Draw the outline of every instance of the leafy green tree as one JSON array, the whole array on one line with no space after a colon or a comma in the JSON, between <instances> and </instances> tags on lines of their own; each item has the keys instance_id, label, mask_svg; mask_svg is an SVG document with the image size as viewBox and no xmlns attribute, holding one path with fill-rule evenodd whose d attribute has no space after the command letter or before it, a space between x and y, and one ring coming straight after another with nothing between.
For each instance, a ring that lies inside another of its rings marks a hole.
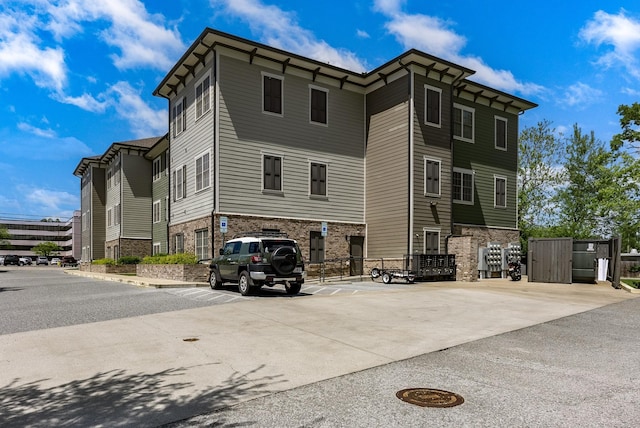
<instances>
[{"instance_id":1,"label":"leafy green tree","mask_svg":"<svg viewBox=\"0 0 640 428\"><path fill-rule=\"evenodd\" d=\"M11 248L10 241L9 243L10 235L5 227L0 227L0 248L7 249Z\"/></svg>"},{"instance_id":2,"label":"leafy green tree","mask_svg":"<svg viewBox=\"0 0 640 428\"><path fill-rule=\"evenodd\" d=\"M523 248L526 252L528 237L540 237L547 236L550 232L549 228L557 217L552 205L548 202L554 197L556 189L562 178L560 163L563 146L550 121L544 119L535 126L525 128L521 131L518 143L519 147L518 160L518 224L520 229Z\"/></svg>"},{"instance_id":3,"label":"leafy green tree","mask_svg":"<svg viewBox=\"0 0 640 428\"><path fill-rule=\"evenodd\" d=\"M622 130L621 134L616 134L611 141L611 148L614 150L619 150L624 146L625 142L629 144L638 151L640 148L640 124L640 103L634 103L630 106L624 105L620 105L617 111L618 115L620 115L620 123Z\"/></svg>"},{"instance_id":4,"label":"leafy green tree","mask_svg":"<svg viewBox=\"0 0 640 428\"><path fill-rule=\"evenodd\" d=\"M45 256L47 257L61 250L61 248L56 244L52 242L44 242L39 244L32 248L32 251L38 255Z\"/></svg>"}]
</instances>

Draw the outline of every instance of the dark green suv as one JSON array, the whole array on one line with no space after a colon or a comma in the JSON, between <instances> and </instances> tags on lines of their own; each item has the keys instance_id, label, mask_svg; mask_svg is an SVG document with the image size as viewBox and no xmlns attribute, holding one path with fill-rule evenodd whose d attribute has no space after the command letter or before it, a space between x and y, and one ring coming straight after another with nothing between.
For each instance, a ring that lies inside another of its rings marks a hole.
<instances>
[{"instance_id":1,"label":"dark green suv","mask_svg":"<svg viewBox=\"0 0 640 428\"><path fill-rule=\"evenodd\" d=\"M306 276L302 255L296 241L282 236L256 235L247 235L229 240L219 252L219 256L213 259L210 265L210 275L209 282L212 289L218 289L226 282L237 283L241 295L248 295L257 290L264 285L272 287L276 284L284 284L287 294L298 294Z\"/></svg>"}]
</instances>

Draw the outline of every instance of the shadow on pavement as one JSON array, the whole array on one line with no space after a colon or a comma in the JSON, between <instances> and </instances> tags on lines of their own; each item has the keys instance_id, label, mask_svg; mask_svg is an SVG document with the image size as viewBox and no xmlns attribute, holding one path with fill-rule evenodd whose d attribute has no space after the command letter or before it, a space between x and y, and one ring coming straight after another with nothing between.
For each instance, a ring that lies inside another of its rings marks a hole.
<instances>
[{"instance_id":1,"label":"shadow on pavement","mask_svg":"<svg viewBox=\"0 0 640 428\"><path fill-rule=\"evenodd\" d=\"M251 398L271 392L271 387L286 381L277 379L283 375L256 377L262 366L247 373L235 373L217 387L194 395L185 389L193 386L189 382L180 382L175 379L186 372L186 368L172 369L154 373L142 373L130 374L121 369L96 374L92 377L52 387L44 386L48 379L22 384L18 378L7 385L0 387L0 418L5 426L118 426L154 427L188 418L196 414L214 411L236 403L241 399Z\"/></svg>"}]
</instances>

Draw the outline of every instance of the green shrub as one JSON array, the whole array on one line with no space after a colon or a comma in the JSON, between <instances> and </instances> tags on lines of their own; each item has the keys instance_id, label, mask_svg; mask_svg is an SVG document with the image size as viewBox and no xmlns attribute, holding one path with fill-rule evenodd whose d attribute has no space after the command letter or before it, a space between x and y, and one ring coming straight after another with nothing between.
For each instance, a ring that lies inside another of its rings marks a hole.
<instances>
[{"instance_id":1,"label":"green shrub","mask_svg":"<svg viewBox=\"0 0 640 428\"><path fill-rule=\"evenodd\" d=\"M194 265L198 263L198 260L195 254L183 253L176 254L168 255L160 254L152 256L147 256L142 260L141 264L179 264Z\"/></svg>"},{"instance_id":2,"label":"green shrub","mask_svg":"<svg viewBox=\"0 0 640 428\"><path fill-rule=\"evenodd\" d=\"M640 265L633 265L635 266L631 266L629 269L630 272L640 272Z\"/></svg>"},{"instance_id":3,"label":"green shrub","mask_svg":"<svg viewBox=\"0 0 640 428\"><path fill-rule=\"evenodd\" d=\"M124 256L120 258L119 258L117 264L122 265L139 264L141 262L141 258L137 256Z\"/></svg>"},{"instance_id":4,"label":"green shrub","mask_svg":"<svg viewBox=\"0 0 640 428\"><path fill-rule=\"evenodd\" d=\"M112 266L116 265L116 261L114 259L108 258L104 258L102 259L93 260L92 263L92 264L101 265L105 265Z\"/></svg>"}]
</instances>

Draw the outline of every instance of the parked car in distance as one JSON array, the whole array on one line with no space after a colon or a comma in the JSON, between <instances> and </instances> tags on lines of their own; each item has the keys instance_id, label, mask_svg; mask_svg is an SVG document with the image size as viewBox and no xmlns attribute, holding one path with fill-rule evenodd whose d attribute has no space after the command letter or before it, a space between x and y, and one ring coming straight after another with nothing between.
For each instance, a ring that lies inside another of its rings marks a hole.
<instances>
[{"instance_id":1,"label":"parked car in distance","mask_svg":"<svg viewBox=\"0 0 640 428\"><path fill-rule=\"evenodd\" d=\"M55 257L51 259L50 264L53 265L60 265L60 258Z\"/></svg>"},{"instance_id":2,"label":"parked car in distance","mask_svg":"<svg viewBox=\"0 0 640 428\"><path fill-rule=\"evenodd\" d=\"M20 257L19 260L19 264L22 266L27 265L31 265L32 263L32 259L29 257Z\"/></svg>"},{"instance_id":3,"label":"parked car in distance","mask_svg":"<svg viewBox=\"0 0 640 428\"><path fill-rule=\"evenodd\" d=\"M4 258L3 265L5 266L10 265L14 265L18 266L20 265L20 261L18 256L16 255L5 255Z\"/></svg>"},{"instance_id":4,"label":"parked car in distance","mask_svg":"<svg viewBox=\"0 0 640 428\"><path fill-rule=\"evenodd\" d=\"M47 257L43 256L39 256L36 261L36 265L41 265L41 264L45 265L49 265L49 262Z\"/></svg>"},{"instance_id":5,"label":"parked car in distance","mask_svg":"<svg viewBox=\"0 0 640 428\"><path fill-rule=\"evenodd\" d=\"M4 265L4 256L0 256L0 266Z\"/></svg>"},{"instance_id":6,"label":"parked car in distance","mask_svg":"<svg viewBox=\"0 0 640 428\"><path fill-rule=\"evenodd\" d=\"M63 256L60 260L60 266L64 267L69 266L75 267L78 264L76 259L74 257L70 256Z\"/></svg>"}]
</instances>

